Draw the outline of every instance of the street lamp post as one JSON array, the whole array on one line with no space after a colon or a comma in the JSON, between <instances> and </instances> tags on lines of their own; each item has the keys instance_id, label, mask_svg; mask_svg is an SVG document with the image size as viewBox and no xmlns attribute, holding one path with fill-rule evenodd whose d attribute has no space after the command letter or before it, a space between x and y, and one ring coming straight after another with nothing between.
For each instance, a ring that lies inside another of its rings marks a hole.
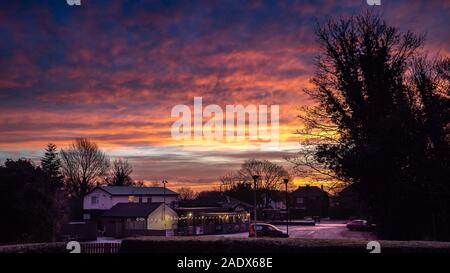
<instances>
[{"instance_id":1,"label":"street lamp post","mask_svg":"<svg viewBox=\"0 0 450 273\"><path fill-rule=\"evenodd\" d=\"M257 231L256 227L257 219L257 182L260 178L261 177L257 175L253 175L252 177L254 181L254 226L253 226L255 234L255 239L257 236Z\"/></svg>"},{"instance_id":2,"label":"street lamp post","mask_svg":"<svg viewBox=\"0 0 450 273\"><path fill-rule=\"evenodd\" d=\"M165 180L162 181L163 185L163 214L164 228L166 231L166 213L165 209L166 203L166 184L169 182Z\"/></svg>"},{"instance_id":3,"label":"street lamp post","mask_svg":"<svg viewBox=\"0 0 450 273\"><path fill-rule=\"evenodd\" d=\"M286 211L286 229L288 236L289 234L289 213L288 196L288 186L289 180L288 178L284 178L283 181L285 185L285 193Z\"/></svg>"}]
</instances>

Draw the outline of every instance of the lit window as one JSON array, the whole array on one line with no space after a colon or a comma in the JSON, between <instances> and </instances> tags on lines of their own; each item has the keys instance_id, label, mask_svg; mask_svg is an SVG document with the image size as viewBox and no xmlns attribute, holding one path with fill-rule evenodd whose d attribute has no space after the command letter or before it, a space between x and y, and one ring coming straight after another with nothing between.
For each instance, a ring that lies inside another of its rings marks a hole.
<instances>
[{"instance_id":1,"label":"lit window","mask_svg":"<svg viewBox=\"0 0 450 273\"><path fill-rule=\"evenodd\" d=\"M134 196L128 196L128 202L131 202L129 203L134 202Z\"/></svg>"}]
</instances>

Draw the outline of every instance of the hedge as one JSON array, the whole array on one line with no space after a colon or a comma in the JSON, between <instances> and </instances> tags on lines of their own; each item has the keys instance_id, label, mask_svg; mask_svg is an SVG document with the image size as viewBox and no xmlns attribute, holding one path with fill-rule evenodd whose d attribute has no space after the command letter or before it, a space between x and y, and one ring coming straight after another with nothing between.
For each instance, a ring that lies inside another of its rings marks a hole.
<instances>
[{"instance_id":1,"label":"hedge","mask_svg":"<svg viewBox=\"0 0 450 273\"><path fill-rule=\"evenodd\" d=\"M0 253L68 253L68 250L66 250L66 244L68 243L62 242L56 242L54 243L44 243L28 244L24 244L8 245L0 246Z\"/></svg>"},{"instance_id":2,"label":"hedge","mask_svg":"<svg viewBox=\"0 0 450 273\"><path fill-rule=\"evenodd\" d=\"M210 254L263 253L365 253L370 252L366 249L367 241L361 240L353 240L347 239L343 240L286 238L281 239L259 238L235 238L213 237L204 236L206 237L140 237L127 239L123 241L120 249L120 253L189 253ZM440 242L416 241L379 241L382 253L442 253L440 252L450 253L450 243Z\"/></svg>"}]
</instances>

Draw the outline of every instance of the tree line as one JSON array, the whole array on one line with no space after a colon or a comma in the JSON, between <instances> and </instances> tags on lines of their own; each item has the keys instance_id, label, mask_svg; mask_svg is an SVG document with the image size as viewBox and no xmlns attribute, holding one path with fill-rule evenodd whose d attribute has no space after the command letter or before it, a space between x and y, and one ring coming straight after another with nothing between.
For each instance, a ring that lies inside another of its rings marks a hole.
<instances>
[{"instance_id":1,"label":"tree line","mask_svg":"<svg viewBox=\"0 0 450 273\"><path fill-rule=\"evenodd\" d=\"M133 170L131 165L127 160L119 159L111 161L105 153L99 149L96 143L84 138L78 138L68 148L58 151L57 146L51 143L47 145L44 155L39 164L35 164L31 160L22 158L17 160L7 159L3 166L0 166L0 204L5 212L5 219L0 227L0 243L52 241L57 239L58 234L64 224L70 219L82 219L82 207L83 197L97 185L106 184L114 186L126 186L133 185L142 186L144 182L132 180L131 175Z\"/></svg>"},{"instance_id":2,"label":"tree line","mask_svg":"<svg viewBox=\"0 0 450 273\"><path fill-rule=\"evenodd\" d=\"M238 170L231 172L219 178L221 183L220 190L227 195L248 203L253 205L254 199L254 176L258 177L256 184L256 191L257 207L270 208L270 200L277 200L279 196L279 191L285 188L284 179L288 179L291 186L292 182L290 173L283 166L267 160L249 159L244 162Z\"/></svg>"},{"instance_id":3,"label":"tree line","mask_svg":"<svg viewBox=\"0 0 450 273\"><path fill-rule=\"evenodd\" d=\"M220 186L209 191L195 192L190 187L182 187L177 190L180 201L201 200L205 198L210 200L216 198L221 194L247 203L253 205L256 196L256 204L259 209L271 208L271 201L285 201L285 193L284 195L285 186L284 179L288 179L288 187L293 185L290 172L286 168L279 164L267 160L249 159L242 164L238 170L229 172L224 175L219 177ZM256 183L256 192L254 186L255 182L252 176L258 176Z\"/></svg>"}]
</instances>

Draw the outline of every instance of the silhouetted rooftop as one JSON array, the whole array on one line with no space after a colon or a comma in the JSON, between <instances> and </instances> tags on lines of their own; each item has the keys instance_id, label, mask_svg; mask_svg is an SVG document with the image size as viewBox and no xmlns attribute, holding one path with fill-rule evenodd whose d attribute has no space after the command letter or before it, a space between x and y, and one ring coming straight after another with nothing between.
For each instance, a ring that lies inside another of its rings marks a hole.
<instances>
[{"instance_id":1,"label":"silhouetted rooftop","mask_svg":"<svg viewBox=\"0 0 450 273\"><path fill-rule=\"evenodd\" d=\"M291 193L293 196L302 197L320 196L327 195L328 197L328 193L320 188L316 186L312 186L306 185L308 186L301 186L296 190Z\"/></svg>"},{"instance_id":2,"label":"silhouetted rooftop","mask_svg":"<svg viewBox=\"0 0 450 273\"><path fill-rule=\"evenodd\" d=\"M164 203L118 203L109 210L104 213L101 217L141 217L145 218L146 217L163 204Z\"/></svg>"},{"instance_id":3,"label":"silhouetted rooftop","mask_svg":"<svg viewBox=\"0 0 450 273\"><path fill-rule=\"evenodd\" d=\"M136 196L143 195L164 195L164 188L162 187L148 187L128 186L99 186L95 188L99 188L107 192L112 195L132 195ZM165 190L165 195L177 195L179 194L167 188Z\"/></svg>"}]
</instances>

